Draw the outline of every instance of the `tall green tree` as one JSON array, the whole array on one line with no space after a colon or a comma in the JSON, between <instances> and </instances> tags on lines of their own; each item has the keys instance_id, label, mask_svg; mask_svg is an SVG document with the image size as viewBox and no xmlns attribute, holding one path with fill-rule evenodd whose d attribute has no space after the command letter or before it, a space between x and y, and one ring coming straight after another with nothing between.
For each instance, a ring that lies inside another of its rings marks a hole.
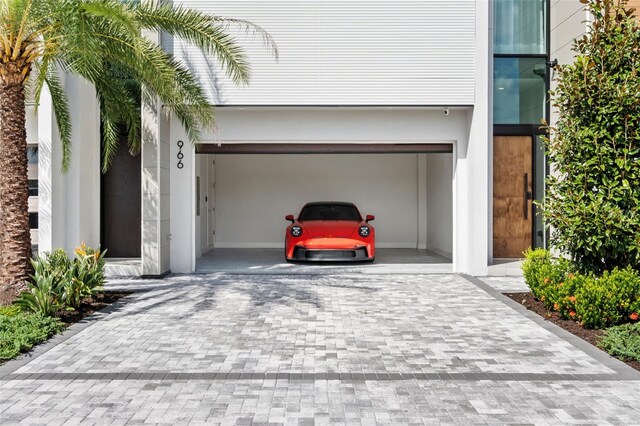
<instances>
[{"instance_id":1,"label":"tall green tree","mask_svg":"<svg viewBox=\"0 0 640 426\"><path fill-rule=\"evenodd\" d=\"M632 10L624 0L583 0L593 18L585 35L574 41L575 60L572 64L556 68L557 89L552 94L552 102L559 112L559 120L550 130L552 135L546 144L553 175L548 180L547 194L543 211L552 231L552 244L561 251L570 255L578 267L585 271L599 272L629 265L640 270L640 29Z\"/></svg>"},{"instance_id":2,"label":"tall green tree","mask_svg":"<svg viewBox=\"0 0 640 426\"><path fill-rule=\"evenodd\" d=\"M103 170L116 151L120 131L127 131L130 150L134 153L140 149L140 95L138 87L143 84L145 95L158 97L182 123L190 139L196 143L199 139L199 129L212 127L214 123L213 109L194 75L159 46L143 35L147 32L162 31L183 39L216 58L229 77L237 84L248 84L251 69L241 47L228 30L231 26L238 27L260 38L277 55L274 44L268 33L250 22L213 16L162 1L82 0L0 0L0 300L22 288L28 278L31 249L28 216L28 191L25 120L25 98L30 90L37 103L43 87L47 86L51 96L63 150L62 170L68 169L71 153L71 123L68 101L58 73L63 72L78 76L94 85L100 103L103 132Z\"/></svg>"}]
</instances>

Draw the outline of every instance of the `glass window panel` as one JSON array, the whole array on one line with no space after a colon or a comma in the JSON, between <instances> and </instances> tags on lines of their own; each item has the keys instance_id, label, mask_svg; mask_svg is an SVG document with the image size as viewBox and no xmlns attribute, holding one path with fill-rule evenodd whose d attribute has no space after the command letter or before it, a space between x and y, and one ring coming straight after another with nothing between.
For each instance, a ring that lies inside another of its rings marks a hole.
<instances>
[{"instance_id":1,"label":"glass window panel","mask_svg":"<svg viewBox=\"0 0 640 426\"><path fill-rule=\"evenodd\" d=\"M29 145L27 148L27 154L28 164L38 164L38 146L33 146Z\"/></svg>"},{"instance_id":2,"label":"glass window panel","mask_svg":"<svg viewBox=\"0 0 640 426\"><path fill-rule=\"evenodd\" d=\"M494 58L494 124L540 124L541 119L545 118L546 78L547 68L545 59L539 58Z\"/></svg>"},{"instance_id":3,"label":"glass window panel","mask_svg":"<svg viewBox=\"0 0 640 426\"><path fill-rule=\"evenodd\" d=\"M32 179L28 180L29 186L29 196L38 196L38 180L30 180Z\"/></svg>"},{"instance_id":4,"label":"glass window panel","mask_svg":"<svg viewBox=\"0 0 640 426\"><path fill-rule=\"evenodd\" d=\"M494 53L499 54L546 54L547 41L546 36L546 10L547 0L494 0Z\"/></svg>"},{"instance_id":5,"label":"glass window panel","mask_svg":"<svg viewBox=\"0 0 640 426\"><path fill-rule=\"evenodd\" d=\"M30 229L38 229L38 213L34 213L36 212L32 213L29 213L29 223Z\"/></svg>"}]
</instances>

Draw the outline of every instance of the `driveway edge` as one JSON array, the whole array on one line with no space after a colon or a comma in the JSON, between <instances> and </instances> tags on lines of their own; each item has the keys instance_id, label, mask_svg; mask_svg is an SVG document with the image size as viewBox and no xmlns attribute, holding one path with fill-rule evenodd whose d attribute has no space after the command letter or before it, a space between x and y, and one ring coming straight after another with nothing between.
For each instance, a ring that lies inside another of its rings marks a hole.
<instances>
[{"instance_id":1,"label":"driveway edge","mask_svg":"<svg viewBox=\"0 0 640 426\"><path fill-rule=\"evenodd\" d=\"M636 370L602 350L551 322L546 320L539 315L527 309L522 305L511 299L476 277L465 274L458 274L460 276L495 298L526 317L530 319L543 328L569 343L578 349L614 371L620 376L619 379L626 380L640 380L640 372Z\"/></svg>"}]
</instances>

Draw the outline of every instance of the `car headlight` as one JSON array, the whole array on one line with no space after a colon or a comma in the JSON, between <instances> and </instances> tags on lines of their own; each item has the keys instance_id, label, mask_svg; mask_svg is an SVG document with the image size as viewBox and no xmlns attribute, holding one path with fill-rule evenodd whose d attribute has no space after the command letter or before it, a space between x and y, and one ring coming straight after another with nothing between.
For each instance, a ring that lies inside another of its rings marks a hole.
<instances>
[{"instance_id":1,"label":"car headlight","mask_svg":"<svg viewBox=\"0 0 640 426\"><path fill-rule=\"evenodd\" d=\"M368 237L370 234L370 228L367 226L360 226L359 231L359 235L362 237Z\"/></svg>"},{"instance_id":2,"label":"car headlight","mask_svg":"<svg viewBox=\"0 0 640 426\"><path fill-rule=\"evenodd\" d=\"M302 234L302 228L299 226L296 225L291 227L290 234L294 237L300 237Z\"/></svg>"}]
</instances>

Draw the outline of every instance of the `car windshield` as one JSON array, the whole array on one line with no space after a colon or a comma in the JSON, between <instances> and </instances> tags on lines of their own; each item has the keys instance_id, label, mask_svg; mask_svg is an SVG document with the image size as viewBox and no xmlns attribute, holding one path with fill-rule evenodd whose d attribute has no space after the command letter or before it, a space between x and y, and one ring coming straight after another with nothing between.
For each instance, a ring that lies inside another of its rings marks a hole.
<instances>
[{"instance_id":1,"label":"car windshield","mask_svg":"<svg viewBox=\"0 0 640 426\"><path fill-rule=\"evenodd\" d=\"M338 220L345 221L362 221L361 217L356 207L352 205L342 204L317 204L313 205L308 205L303 208L298 219L301 221L312 221L317 220L334 221Z\"/></svg>"}]
</instances>

